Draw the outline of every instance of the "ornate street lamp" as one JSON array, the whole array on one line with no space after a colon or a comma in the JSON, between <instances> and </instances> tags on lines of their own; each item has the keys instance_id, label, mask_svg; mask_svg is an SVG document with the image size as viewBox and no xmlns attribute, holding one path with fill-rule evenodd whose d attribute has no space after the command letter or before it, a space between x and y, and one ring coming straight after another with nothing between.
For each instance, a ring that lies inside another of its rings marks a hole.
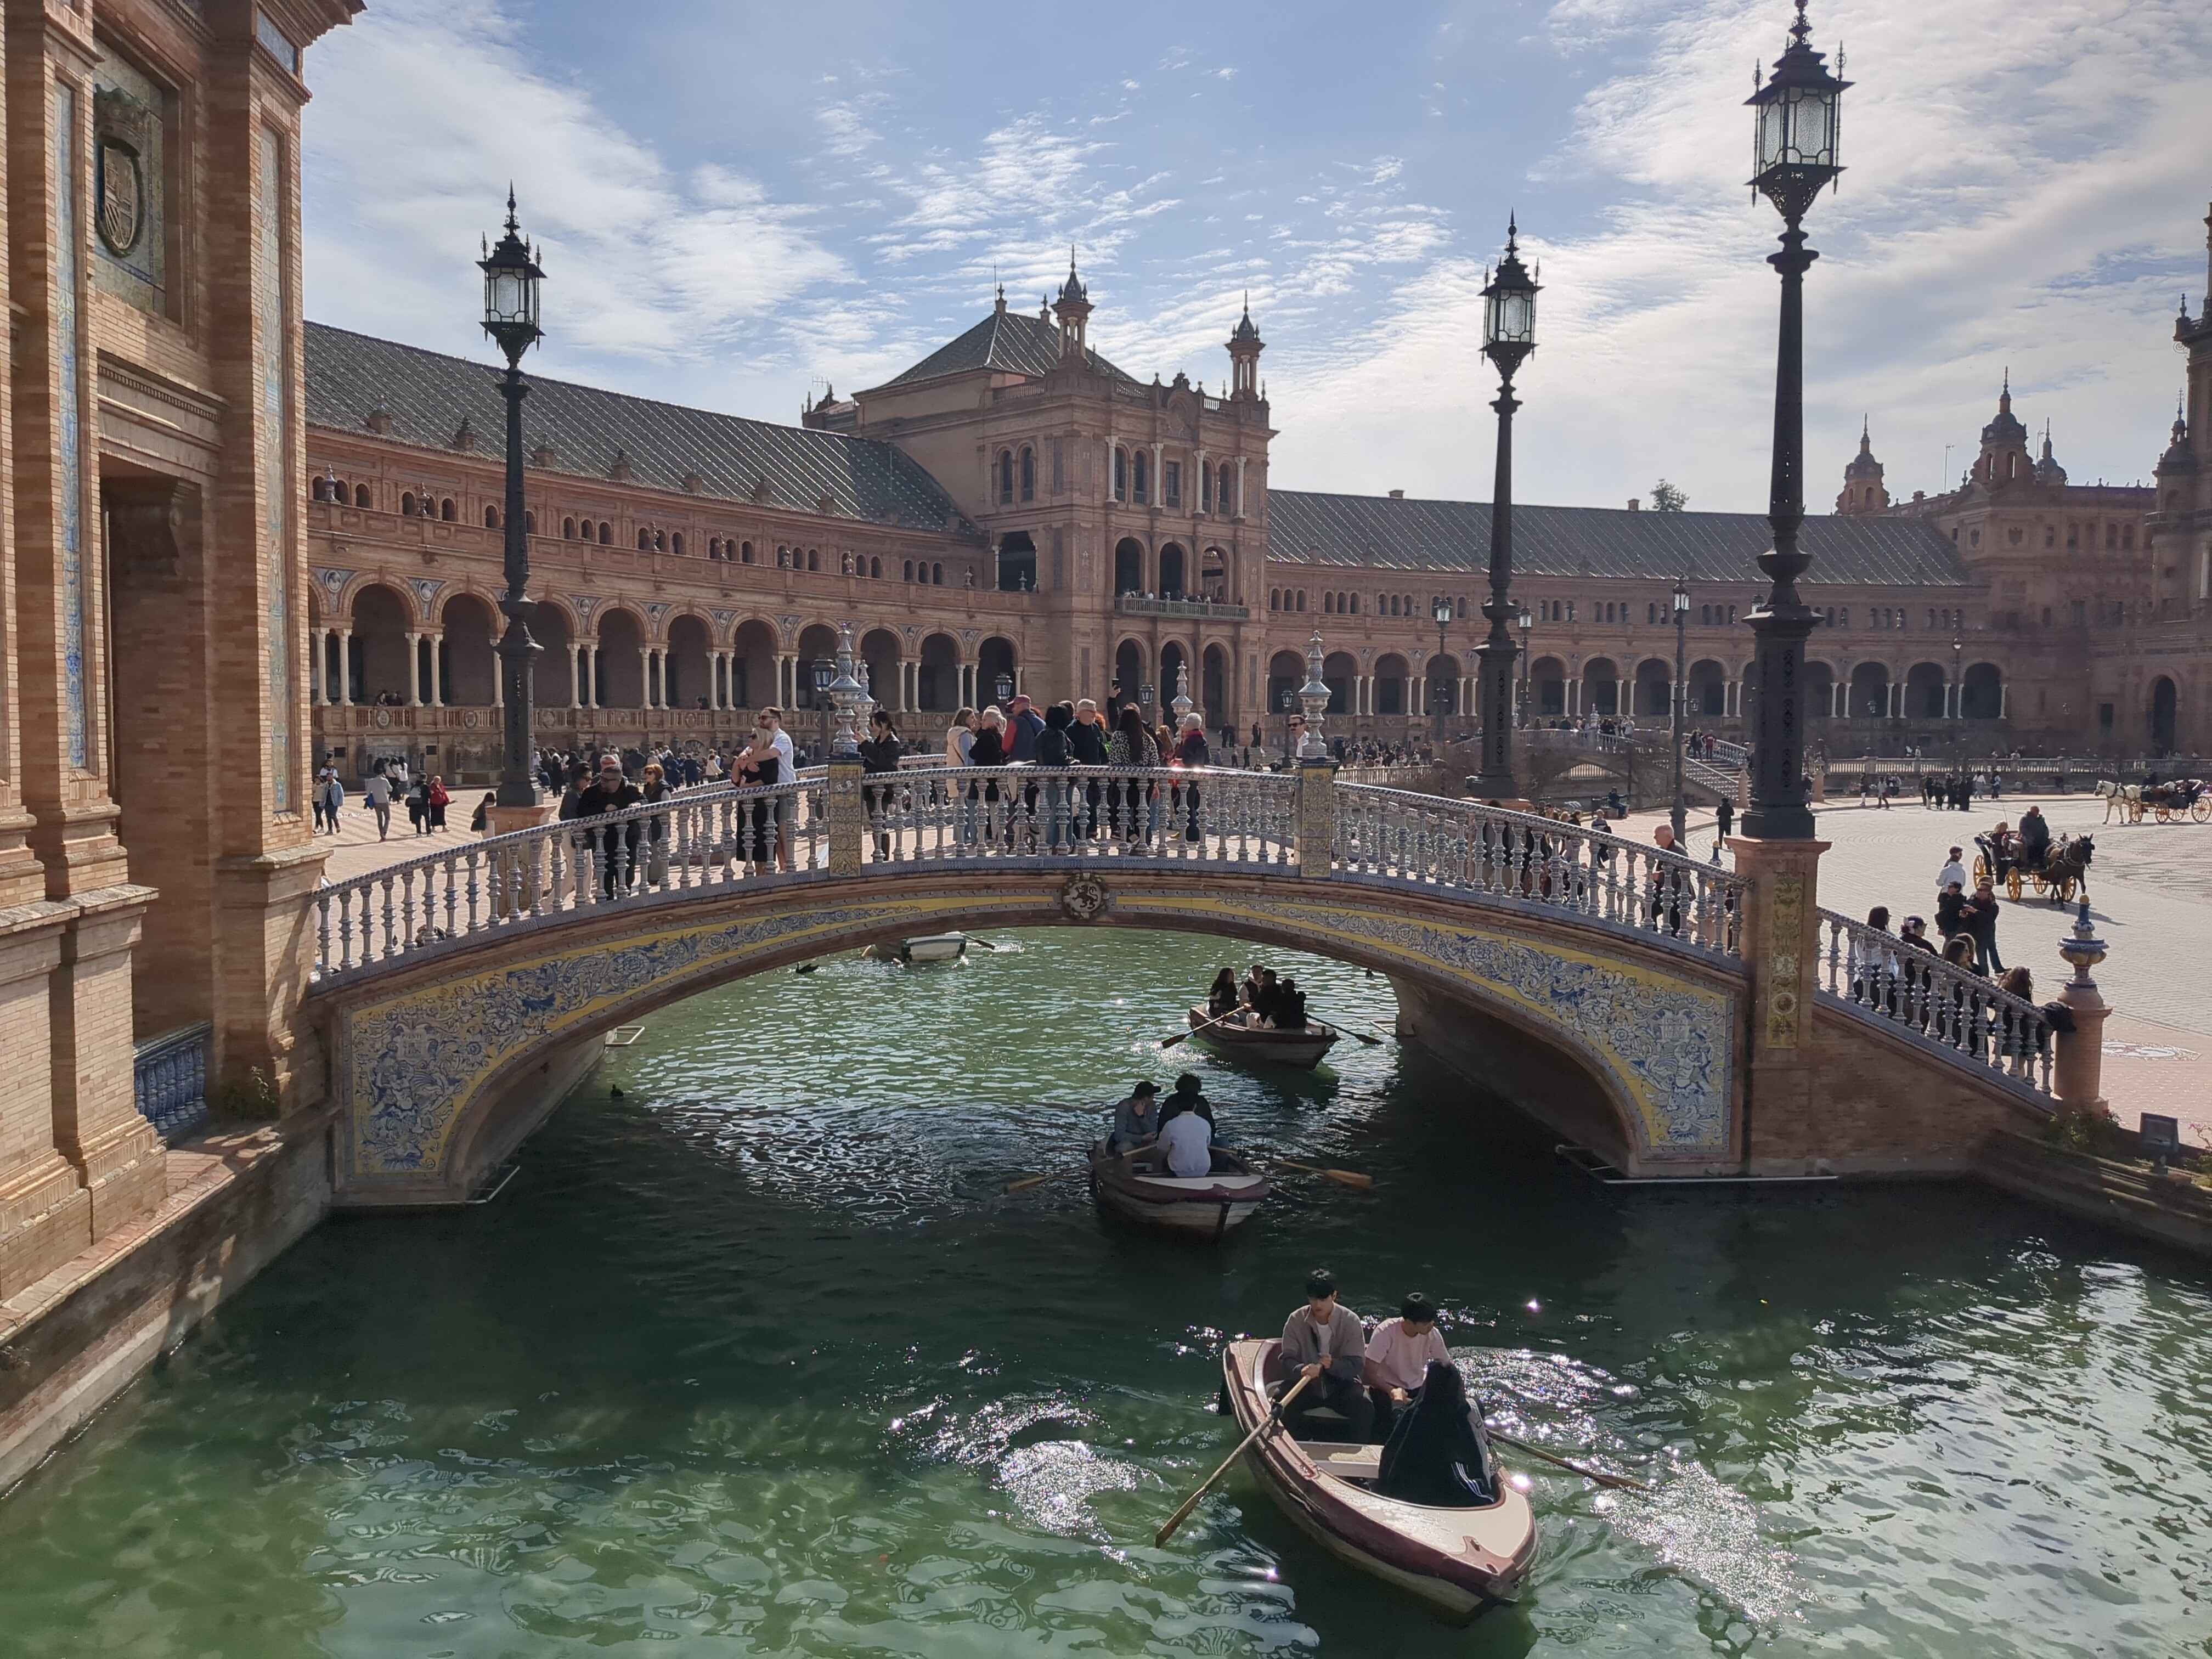
<instances>
[{"instance_id":1,"label":"ornate street lamp","mask_svg":"<svg viewBox=\"0 0 2212 1659\"><path fill-rule=\"evenodd\" d=\"M1492 592L1481 609L1491 623L1486 642L1477 648L1483 745L1480 769L1472 785L1477 795L1488 799L1512 799L1520 797L1514 776L1510 714L1516 647L1509 624L1516 613L1509 595L1512 566L1511 472L1512 416L1520 405L1513 395L1512 380L1520 366L1535 348L1534 321L1537 286L1517 255L1517 223L1510 216L1508 243L1502 260L1484 289L1484 351L1500 373L1500 394L1492 405L1498 418L1488 575Z\"/></svg>"},{"instance_id":2,"label":"ornate street lamp","mask_svg":"<svg viewBox=\"0 0 2212 1659\"><path fill-rule=\"evenodd\" d=\"M1530 635L1534 620L1533 610L1523 605L1519 609L1517 620L1521 633L1521 693L1519 725L1534 726L1535 715L1530 702Z\"/></svg>"},{"instance_id":3,"label":"ornate street lamp","mask_svg":"<svg viewBox=\"0 0 2212 1659\"><path fill-rule=\"evenodd\" d=\"M1014 681L1010 675L1002 673L996 678L994 684L998 702L1002 706L1010 702L1014 693ZM1146 702L1150 702L1149 690L1147 687Z\"/></svg>"},{"instance_id":4,"label":"ornate street lamp","mask_svg":"<svg viewBox=\"0 0 2212 1659\"><path fill-rule=\"evenodd\" d=\"M1436 671L1432 677L1432 714L1439 744L1443 741L1446 734L1446 704L1449 700L1449 684L1443 672L1447 628L1453 617L1453 605L1449 598L1437 597L1433 603L1432 614L1438 629L1439 642Z\"/></svg>"},{"instance_id":5,"label":"ornate street lamp","mask_svg":"<svg viewBox=\"0 0 2212 1659\"><path fill-rule=\"evenodd\" d=\"M1781 276L1782 286L1769 515L1775 545L1757 560L1772 588L1749 615L1759 689L1753 738L1751 799L1741 822L1745 836L1769 839L1810 839L1814 827L1804 787L1803 654L1815 613L1799 599L1796 583L1811 561L1797 546L1802 518L1802 278L1817 254L1806 247L1801 222L1820 190L1836 180L1840 95L1849 84L1832 76L1810 44L1803 0L1799 0L1789 45L1748 103L1756 111L1753 190L1768 197L1785 221L1780 251L1767 258Z\"/></svg>"},{"instance_id":6,"label":"ornate street lamp","mask_svg":"<svg viewBox=\"0 0 2212 1659\"><path fill-rule=\"evenodd\" d=\"M495 804L500 808L533 808L541 801L534 765L534 659L541 649L528 628L529 548L526 528L522 407L526 388L519 367L522 356L543 337L539 322L539 287L544 274L520 234L512 185L502 238L478 263L485 278L483 326L501 349L508 364L501 386L506 402L506 472L502 530L506 590L498 605L507 623L497 648L503 684L504 717L502 765Z\"/></svg>"},{"instance_id":7,"label":"ornate street lamp","mask_svg":"<svg viewBox=\"0 0 2212 1659\"><path fill-rule=\"evenodd\" d=\"M817 659L811 664L810 678L815 706L820 713L823 757L825 763L829 756L831 740L830 691L836 675L836 665L828 659Z\"/></svg>"},{"instance_id":8,"label":"ornate street lamp","mask_svg":"<svg viewBox=\"0 0 2212 1659\"><path fill-rule=\"evenodd\" d=\"M1686 614L1691 599L1684 580L1679 578L1671 593L1672 611L1677 638L1674 678L1672 689L1673 797L1670 817L1677 851L1686 852L1686 807L1683 779Z\"/></svg>"},{"instance_id":9,"label":"ornate street lamp","mask_svg":"<svg viewBox=\"0 0 2212 1659\"><path fill-rule=\"evenodd\" d=\"M855 674L851 623L840 623L835 675L824 688L836 716L835 737L828 746L830 757L848 759L857 757L860 726L866 699L866 689Z\"/></svg>"}]
</instances>

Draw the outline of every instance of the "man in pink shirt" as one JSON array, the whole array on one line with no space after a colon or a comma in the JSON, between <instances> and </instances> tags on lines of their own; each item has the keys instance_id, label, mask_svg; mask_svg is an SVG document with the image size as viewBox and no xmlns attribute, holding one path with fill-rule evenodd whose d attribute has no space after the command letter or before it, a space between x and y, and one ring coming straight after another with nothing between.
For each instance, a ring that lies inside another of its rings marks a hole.
<instances>
[{"instance_id":1,"label":"man in pink shirt","mask_svg":"<svg viewBox=\"0 0 2212 1659\"><path fill-rule=\"evenodd\" d=\"M1399 1318L1379 1322L1366 1346L1363 1376L1375 1408L1380 1437L1387 1439L1393 1417L1415 1402L1431 1361L1450 1363L1449 1353L1437 1326L1437 1308L1425 1296L1416 1291L1405 1297Z\"/></svg>"}]
</instances>

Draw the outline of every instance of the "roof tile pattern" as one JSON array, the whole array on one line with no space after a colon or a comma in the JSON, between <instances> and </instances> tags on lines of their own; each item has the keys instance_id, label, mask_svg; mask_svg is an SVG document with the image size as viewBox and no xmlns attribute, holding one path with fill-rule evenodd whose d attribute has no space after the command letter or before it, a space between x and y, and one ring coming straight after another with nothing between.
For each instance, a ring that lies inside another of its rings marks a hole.
<instances>
[{"instance_id":1,"label":"roof tile pattern","mask_svg":"<svg viewBox=\"0 0 2212 1659\"><path fill-rule=\"evenodd\" d=\"M1539 576L1764 582L1755 558L1771 545L1771 532L1763 514L1645 511L1514 504L1515 573ZM1492 511L1489 503L1414 500L1273 489L1268 492L1269 558L1292 562L1389 570L1479 573L1487 569ZM1800 544L1814 556L1805 585L1962 586L1968 580L1954 545L1930 522L1917 518L1820 516L1804 521Z\"/></svg>"},{"instance_id":2,"label":"roof tile pattern","mask_svg":"<svg viewBox=\"0 0 2212 1659\"><path fill-rule=\"evenodd\" d=\"M707 412L532 375L524 408L526 450L550 446L559 470L586 477L609 478L621 457L628 482L678 493L696 477L700 494L750 502L758 481L766 481L765 504L812 513L826 498L835 515L941 532L957 520L957 508L929 473L904 453L880 441ZM306 414L309 424L354 433L364 431L369 412L381 408L392 416L391 436L429 448L447 449L464 419L479 434L503 434L506 416L498 368L309 322L305 333Z\"/></svg>"},{"instance_id":3,"label":"roof tile pattern","mask_svg":"<svg viewBox=\"0 0 2212 1659\"><path fill-rule=\"evenodd\" d=\"M894 386L955 374L985 368L1035 377L1047 375L1059 366L1060 353L1058 326L1030 313L1009 309L994 313L886 384ZM1085 356L1092 372L1133 386L1138 381L1087 347Z\"/></svg>"}]
</instances>

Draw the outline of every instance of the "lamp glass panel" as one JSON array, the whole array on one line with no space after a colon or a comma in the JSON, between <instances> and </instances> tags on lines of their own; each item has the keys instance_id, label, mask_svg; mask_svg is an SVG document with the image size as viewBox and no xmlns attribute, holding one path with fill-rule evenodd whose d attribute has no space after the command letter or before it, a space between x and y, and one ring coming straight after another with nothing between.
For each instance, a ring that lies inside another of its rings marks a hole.
<instances>
[{"instance_id":1,"label":"lamp glass panel","mask_svg":"<svg viewBox=\"0 0 2212 1659\"><path fill-rule=\"evenodd\" d=\"M1769 167L1784 164L1788 160L1789 118L1786 106L1783 100L1778 99L1759 106L1755 155L1756 169L1762 173Z\"/></svg>"},{"instance_id":2,"label":"lamp glass panel","mask_svg":"<svg viewBox=\"0 0 2212 1659\"><path fill-rule=\"evenodd\" d=\"M521 316L523 284L519 275L509 269L494 271L490 279L489 311L499 320L514 320Z\"/></svg>"}]
</instances>

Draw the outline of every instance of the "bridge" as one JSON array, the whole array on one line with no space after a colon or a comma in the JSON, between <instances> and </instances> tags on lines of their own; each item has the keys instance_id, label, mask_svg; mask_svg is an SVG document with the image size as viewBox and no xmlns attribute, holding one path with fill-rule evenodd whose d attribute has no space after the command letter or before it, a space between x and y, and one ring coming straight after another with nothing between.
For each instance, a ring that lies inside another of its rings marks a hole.
<instances>
[{"instance_id":1,"label":"bridge","mask_svg":"<svg viewBox=\"0 0 2212 1659\"><path fill-rule=\"evenodd\" d=\"M1325 759L1284 771L936 767L867 778L854 760L772 788L692 790L647 808L503 835L320 889L313 906L314 972L304 1009L325 1045L336 1113L332 1164L339 1206L424 1206L464 1202L586 1069L606 1030L732 980L888 939L942 931L1060 925L1192 930L1321 953L1388 975L1399 995L1402 1030L1637 1178L1966 1170L1999 1130L2038 1127L2058 1101L2095 1097L2094 985L2075 1034L1983 980L1816 907L1819 843L1736 842L1730 870L1539 817L1444 797L1341 781Z\"/></svg>"}]
</instances>

